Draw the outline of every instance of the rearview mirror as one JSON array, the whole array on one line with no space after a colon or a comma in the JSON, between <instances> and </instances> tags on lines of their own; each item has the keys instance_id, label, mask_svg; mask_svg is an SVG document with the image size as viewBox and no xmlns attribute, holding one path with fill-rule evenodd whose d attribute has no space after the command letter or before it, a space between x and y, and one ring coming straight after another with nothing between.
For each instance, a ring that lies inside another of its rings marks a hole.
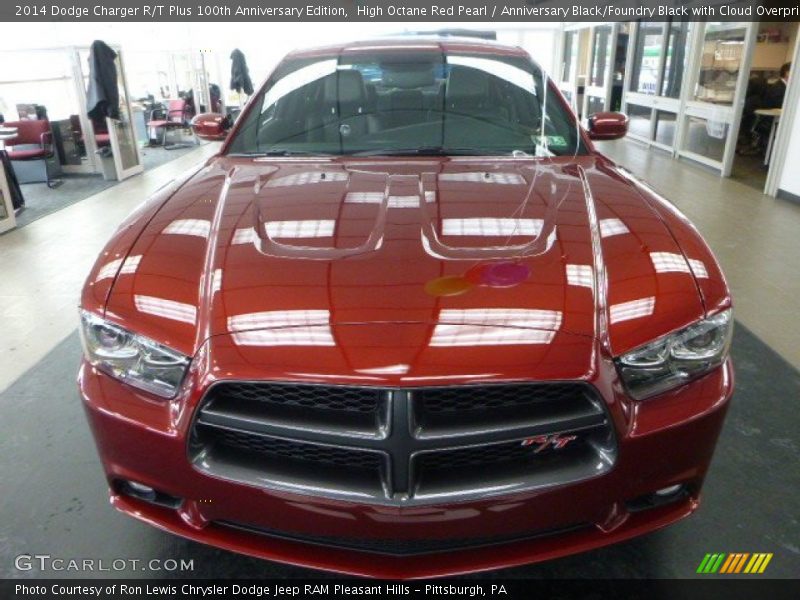
<instances>
[{"instance_id":1,"label":"rearview mirror","mask_svg":"<svg viewBox=\"0 0 800 600\"><path fill-rule=\"evenodd\" d=\"M626 114L615 112L600 112L592 115L588 118L588 130L589 138L596 141L613 140L623 138L627 133L629 120Z\"/></svg>"},{"instance_id":2,"label":"rearview mirror","mask_svg":"<svg viewBox=\"0 0 800 600\"><path fill-rule=\"evenodd\" d=\"M218 113L203 113L194 117L191 122L192 127L194 132L198 138L209 141L221 141L225 139L230 128L229 117Z\"/></svg>"}]
</instances>

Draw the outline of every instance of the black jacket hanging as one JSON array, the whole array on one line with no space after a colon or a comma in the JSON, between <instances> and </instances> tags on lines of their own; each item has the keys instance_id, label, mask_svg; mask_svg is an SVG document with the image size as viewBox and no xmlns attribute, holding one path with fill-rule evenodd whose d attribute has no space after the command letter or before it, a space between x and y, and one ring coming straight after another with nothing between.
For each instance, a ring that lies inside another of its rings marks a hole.
<instances>
[{"instance_id":1,"label":"black jacket hanging","mask_svg":"<svg viewBox=\"0 0 800 600\"><path fill-rule=\"evenodd\" d=\"M253 94L254 90L252 82L249 73L244 54L239 49L235 49L232 53L230 57L232 61L231 70L231 76L230 89L239 92L243 92L249 96Z\"/></svg>"},{"instance_id":2,"label":"black jacket hanging","mask_svg":"<svg viewBox=\"0 0 800 600\"><path fill-rule=\"evenodd\" d=\"M108 117L118 120L120 115L119 106L120 102L115 61L117 53L102 41L96 40L91 45L89 61L89 83L87 91L87 111L90 118L94 120L99 120Z\"/></svg>"}]
</instances>

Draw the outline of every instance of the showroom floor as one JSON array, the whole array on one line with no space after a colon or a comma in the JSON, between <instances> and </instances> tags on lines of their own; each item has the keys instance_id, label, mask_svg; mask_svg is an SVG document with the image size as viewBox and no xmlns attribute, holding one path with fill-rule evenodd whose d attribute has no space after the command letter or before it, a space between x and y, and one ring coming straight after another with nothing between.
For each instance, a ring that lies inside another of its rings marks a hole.
<instances>
[{"instance_id":1,"label":"showroom floor","mask_svg":"<svg viewBox=\"0 0 800 600\"><path fill-rule=\"evenodd\" d=\"M22 185L22 190L25 200L25 208L17 216L17 227L23 227L45 216L98 193L119 183L115 181L107 181L98 175L62 175L58 177L61 183L54 189L48 188L45 183L30 183ZM169 150L160 147L146 147L141 149L143 168L148 171L158 167L196 149L194 145L188 147Z\"/></svg>"},{"instance_id":2,"label":"showroom floor","mask_svg":"<svg viewBox=\"0 0 800 600\"><path fill-rule=\"evenodd\" d=\"M623 544L539 565L500 572L508 577L691 577L706 552L775 552L768 574L775 577L794 577L800 570L800 521L796 491L800 486L796 401L800 396L800 322L796 317L800 286L800 206L764 197L751 188L643 149L635 143L617 142L601 147L670 197L693 219L721 260L734 292L738 323L733 349L738 388L705 487L704 505L696 515L672 527ZM214 151L208 144L168 164L130 180L0 238L0 320L4 325L0 344L0 404L5 410L0 426L0 478L15 485L3 488L4 517L0 522L0 577L18 576L11 557L23 553L102 558L193 558L196 571L182 574L208 578L225 577L305 576L309 571L241 557L170 536L117 513L108 506L104 480L73 381L80 351L75 326L78 295L82 280L108 236L131 208L164 182ZM123 571L128 577L146 574Z\"/></svg>"},{"instance_id":3,"label":"showroom floor","mask_svg":"<svg viewBox=\"0 0 800 600\"><path fill-rule=\"evenodd\" d=\"M693 221L711 247L722 266L733 293L736 319L797 368L800 369L800 321L797 316L800 299L800 260L800 204L765 196L750 186L728 179L723 179L709 170L672 159L662 151L650 150L635 141L623 141L599 143L599 149L651 185L671 201Z\"/></svg>"}]
</instances>

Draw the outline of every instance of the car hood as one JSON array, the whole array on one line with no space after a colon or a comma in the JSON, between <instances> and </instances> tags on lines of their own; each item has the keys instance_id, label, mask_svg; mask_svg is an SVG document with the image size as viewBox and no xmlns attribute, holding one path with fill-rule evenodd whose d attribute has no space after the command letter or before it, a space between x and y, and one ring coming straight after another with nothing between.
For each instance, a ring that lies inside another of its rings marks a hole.
<instances>
[{"instance_id":1,"label":"car hood","mask_svg":"<svg viewBox=\"0 0 800 600\"><path fill-rule=\"evenodd\" d=\"M703 307L691 266L665 224L632 183L602 157L588 156L574 159L288 159L247 159L217 158L184 184L145 226L123 264L108 297L106 313L112 319L186 353L194 354L208 338L222 337L241 353L265 353L259 361L300 352L296 366L331 351L337 352L336 371L380 369L420 361L426 351L452 352L475 352L479 363L500 351L524 364L551 363L550 377L574 377L590 373L595 341L616 354L703 317ZM569 370L551 370L560 353Z\"/></svg>"}]
</instances>

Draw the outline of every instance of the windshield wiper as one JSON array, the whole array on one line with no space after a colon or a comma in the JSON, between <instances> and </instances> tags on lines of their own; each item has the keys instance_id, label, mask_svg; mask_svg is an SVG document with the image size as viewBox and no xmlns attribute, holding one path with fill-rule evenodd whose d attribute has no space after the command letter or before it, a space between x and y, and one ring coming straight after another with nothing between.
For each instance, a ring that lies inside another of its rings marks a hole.
<instances>
[{"instance_id":1,"label":"windshield wiper","mask_svg":"<svg viewBox=\"0 0 800 600\"><path fill-rule=\"evenodd\" d=\"M411 148L392 148L362 151L353 153L352 156L482 156L490 154L483 150L477 148L463 147L422 146Z\"/></svg>"},{"instance_id":2,"label":"windshield wiper","mask_svg":"<svg viewBox=\"0 0 800 600\"><path fill-rule=\"evenodd\" d=\"M319 152L315 152L302 150L282 149L275 149L261 152L248 152L232 153L227 156L234 157L247 157L251 158L266 157L297 156L331 156L331 153Z\"/></svg>"}]
</instances>

